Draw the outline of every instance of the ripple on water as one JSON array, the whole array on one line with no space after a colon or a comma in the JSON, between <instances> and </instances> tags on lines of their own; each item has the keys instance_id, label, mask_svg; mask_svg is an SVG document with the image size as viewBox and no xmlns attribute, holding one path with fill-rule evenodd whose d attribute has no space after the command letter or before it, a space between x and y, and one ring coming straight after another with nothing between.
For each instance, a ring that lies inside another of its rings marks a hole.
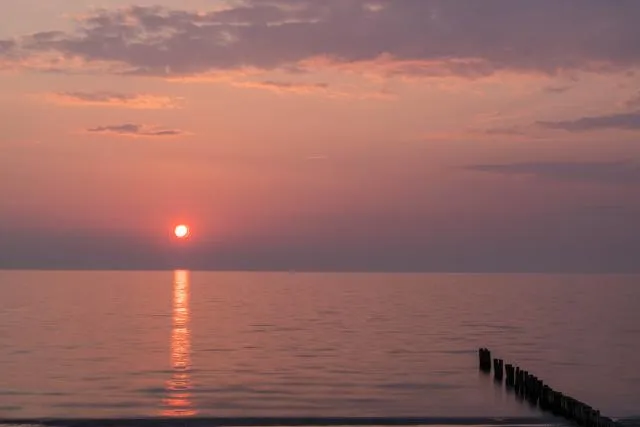
<instances>
[{"instance_id":1,"label":"ripple on water","mask_svg":"<svg viewBox=\"0 0 640 427\"><path fill-rule=\"evenodd\" d=\"M430 383L396 383L380 384L375 387L385 389L399 390L414 391L429 391L436 390L455 389L459 387L453 384L443 383L438 383L432 382Z\"/></svg>"}]
</instances>

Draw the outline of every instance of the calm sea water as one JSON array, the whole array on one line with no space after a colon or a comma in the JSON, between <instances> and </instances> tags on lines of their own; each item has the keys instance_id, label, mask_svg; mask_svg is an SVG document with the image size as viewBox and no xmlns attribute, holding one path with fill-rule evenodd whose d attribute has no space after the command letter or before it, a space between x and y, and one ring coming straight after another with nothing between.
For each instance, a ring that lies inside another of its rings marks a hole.
<instances>
[{"instance_id":1,"label":"calm sea water","mask_svg":"<svg viewBox=\"0 0 640 427\"><path fill-rule=\"evenodd\" d=\"M537 414L477 371L477 347L486 345L498 355L534 372L552 386L599 408L609 416L640 415L640 276L618 276L317 274L158 272L0 272L0 418L65 417L220 416L528 416Z\"/></svg>"}]
</instances>

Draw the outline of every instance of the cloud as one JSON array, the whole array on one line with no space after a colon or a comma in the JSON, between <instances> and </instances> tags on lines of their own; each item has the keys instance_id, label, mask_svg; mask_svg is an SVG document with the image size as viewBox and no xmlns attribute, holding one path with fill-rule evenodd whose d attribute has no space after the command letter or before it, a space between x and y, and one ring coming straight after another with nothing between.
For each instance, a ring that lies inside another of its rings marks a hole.
<instances>
[{"instance_id":1,"label":"cloud","mask_svg":"<svg viewBox=\"0 0 640 427\"><path fill-rule=\"evenodd\" d=\"M597 71L631 69L640 65L640 51L636 47L640 40L640 3L635 0L608 2L597 0L540 0L533 2L506 0L488 0L471 4L464 0L246 0L232 3L225 9L204 12L137 6L113 10L99 9L79 19L73 32L46 31L0 42L0 55L6 60L17 55L21 66L57 71L91 64L111 73L164 76L186 76L249 67L265 70L305 70L304 64L347 65L375 63L391 74L482 76L504 71L552 74L578 70Z\"/></svg>"},{"instance_id":2,"label":"cloud","mask_svg":"<svg viewBox=\"0 0 640 427\"><path fill-rule=\"evenodd\" d=\"M309 94L315 94L319 93L324 94L328 94L333 93L331 92L327 83L300 83L281 81L266 80L264 81L243 81L234 83L235 86L249 88L263 89L272 91L278 93Z\"/></svg>"},{"instance_id":3,"label":"cloud","mask_svg":"<svg viewBox=\"0 0 640 427\"><path fill-rule=\"evenodd\" d=\"M522 130L516 127L500 127L498 128L491 128L484 131L485 135L500 136L527 136L528 134Z\"/></svg>"},{"instance_id":4,"label":"cloud","mask_svg":"<svg viewBox=\"0 0 640 427\"><path fill-rule=\"evenodd\" d=\"M548 129L559 130L563 130L571 132L575 132L601 130L611 129L632 130L640 130L640 112L632 112L630 113L623 113L598 116L584 117L576 120L560 121L540 121L536 123L540 126Z\"/></svg>"},{"instance_id":5,"label":"cloud","mask_svg":"<svg viewBox=\"0 0 640 427\"><path fill-rule=\"evenodd\" d=\"M640 93L639 93L627 100L625 104L627 108L634 109L640 109Z\"/></svg>"},{"instance_id":6,"label":"cloud","mask_svg":"<svg viewBox=\"0 0 640 427\"><path fill-rule=\"evenodd\" d=\"M483 164L469 165L465 169L473 171L506 175L525 175L561 181L585 181L616 185L623 184L640 184L640 164L626 161L619 161L615 162L532 162L497 164Z\"/></svg>"},{"instance_id":7,"label":"cloud","mask_svg":"<svg viewBox=\"0 0 640 427\"><path fill-rule=\"evenodd\" d=\"M394 95L382 90L363 90L359 88L332 88L328 83L301 83L286 81L262 80L264 81L240 81L232 82L233 86L252 89L258 89L267 90L279 94L310 95L318 95L330 98L346 98L360 100L389 100L394 99Z\"/></svg>"},{"instance_id":8,"label":"cloud","mask_svg":"<svg viewBox=\"0 0 640 427\"><path fill-rule=\"evenodd\" d=\"M87 132L101 134L108 134L131 137L163 137L180 136L185 134L184 131L176 129L169 129L130 123L119 125L100 126L87 129Z\"/></svg>"},{"instance_id":9,"label":"cloud","mask_svg":"<svg viewBox=\"0 0 640 427\"><path fill-rule=\"evenodd\" d=\"M100 92L63 92L48 94L44 97L48 101L59 105L70 106L91 106L110 107L132 109L170 109L181 108L181 104L179 99L169 97L144 94L128 94L102 91Z\"/></svg>"},{"instance_id":10,"label":"cloud","mask_svg":"<svg viewBox=\"0 0 640 427\"><path fill-rule=\"evenodd\" d=\"M564 93L568 91L573 87L569 86L548 86L544 88L543 87L543 92L553 94L560 94Z\"/></svg>"},{"instance_id":11,"label":"cloud","mask_svg":"<svg viewBox=\"0 0 640 427\"><path fill-rule=\"evenodd\" d=\"M0 40L0 54L5 54L12 51L12 50L16 48L16 42L12 40Z\"/></svg>"}]
</instances>

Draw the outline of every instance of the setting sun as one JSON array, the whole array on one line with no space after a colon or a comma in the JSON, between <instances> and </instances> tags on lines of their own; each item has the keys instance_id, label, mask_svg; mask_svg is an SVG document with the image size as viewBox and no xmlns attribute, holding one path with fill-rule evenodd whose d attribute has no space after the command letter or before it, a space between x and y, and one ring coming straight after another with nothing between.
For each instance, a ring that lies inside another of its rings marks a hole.
<instances>
[{"instance_id":1,"label":"setting sun","mask_svg":"<svg viewBox=\"0 0 640 427\"><path fill-rule=\"evenodd\" d=\"M175 236L180 239L188 237L190 233L189 227L186 225L182 224L175 227L174 232Z\"/></svg>"}]
</instances>

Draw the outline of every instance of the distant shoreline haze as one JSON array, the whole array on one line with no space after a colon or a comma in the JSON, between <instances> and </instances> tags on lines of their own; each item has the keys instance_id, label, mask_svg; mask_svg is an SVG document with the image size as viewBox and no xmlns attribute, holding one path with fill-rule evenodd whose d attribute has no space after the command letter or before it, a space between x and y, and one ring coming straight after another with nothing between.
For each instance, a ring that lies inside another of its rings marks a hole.
<instances>
[{"instance_id":1,"label":"distant shoreline haze","mask_svg":"<svg viewBox=\"0 0 640 427\"><path fill-rule=\"evenodd\" d=\"M578 247L579 239L566 245L543 247L529 246L529 241L515 242L516 249L509 243L488 241L483 244L439 245L437 240L413 239L405 244L385 244L384 240L370 245L365 241L352 241L343 245L281 244L276 241L257 244L230 245L228 250L222 244L211 244L195 238L191 241L175 241L170 238L148 239L101 237L65 237L53 238L32 235L8 236L0 234L0 269L82 270L171 270L178 268L208 271L248 271L403 272L500 273L640 273L639 250L633 251L633 244L628 248L600 243Z\"/></svg>"}]
</instances>

